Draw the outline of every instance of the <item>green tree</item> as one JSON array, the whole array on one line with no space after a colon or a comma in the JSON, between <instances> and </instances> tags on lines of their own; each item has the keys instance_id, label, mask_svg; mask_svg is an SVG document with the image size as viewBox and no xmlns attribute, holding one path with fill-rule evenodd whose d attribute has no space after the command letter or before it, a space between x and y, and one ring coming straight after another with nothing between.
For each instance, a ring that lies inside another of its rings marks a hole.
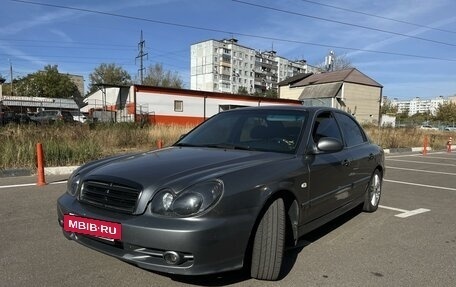
<instances>
[{"instance_id":1,"label":"green tree","mask_svg":"<svg viewBox=\"0 0 456 287\"><path fill-rule=\"evenodd\" d=\"M430 112L428 110L427 112L421 113L417 113L410 116L409 119L412 122L416 124L422 125L423 124L428 124L429 122L434 120L434 118Z\"/></svg>"},{"instance_id":2,"label":"green tree","mask_svg":"<svg viewBox=\"0 0 456 287\"><path fill-rule=\"evenodd\" d=\"M126 70L119 66L113 63L107 64L108 63L103 63L94 69L94 70L89 76L89 87L88 85L89 92L87 93L91 93L99 89L97 85L101 84L114 85L129 85L132 83L130 74Z\"/></svg>"},{"instance_id":3,"label":"green tree","mask_svg":"<svg viewBox=\"0 0 456 287\"><path fill-rule=\"evenodd\" d=\"M456 103L450 102L447 103L441 104L440 103L438 109L437 107L436 115L435 119L439 121L451 123L456 120Z\"/></svg>"},{"instance_id":4,"label":"green tree","mask_svg":"<svg viewBox=\"0 0 456 287\"><path fill-rule=\"evenodd\" d=\"M28 75L13 82L14 88L14 94L20 96L38 97L61 98L72 98L76 100L80 99L81 97L77 87L67 75L59 73L57 65L46 65L43 70Z\"/></svg>"},{"instance_id":5,"label":"green tree","mask_svg":"<svg viewBox=\"0 0 456 287\"><path fill-rule=\"evenodd\" d=\"M183 81L177 72L168 71L163 68L162 64L157 63L154 65L150 65L146 70L146 74L143 80L143 85L156 86L160 87L181 88L184 86Z\"/></svg>"},{"instance_id":6,"label":"green tree","mask_svg":"<svg viewBox=\"0 0 456 287\"><path fill-rule=\"evenodd\" d=\"M249 95L247 88L243 86L239 86L237 93L237 94L242 95Z\"/></svg>"},{"instance_id":7,"label":"green tree","mask_svg":"<svg viewBox=\"0 0 456 287\"><path fill-rule=\"evenodd\" d=\"M271 98L275 99L278 98L278 93L276 89L270 89L266 91L264 95L267 98Z\"/></svg>"}]
</instances>

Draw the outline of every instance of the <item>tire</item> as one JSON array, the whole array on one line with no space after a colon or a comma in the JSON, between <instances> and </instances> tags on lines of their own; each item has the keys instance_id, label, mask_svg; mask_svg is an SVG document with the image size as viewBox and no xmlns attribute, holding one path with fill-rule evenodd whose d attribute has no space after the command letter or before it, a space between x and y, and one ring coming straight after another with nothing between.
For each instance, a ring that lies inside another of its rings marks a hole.
<instances>
[{"instance_id":1,"label":"tire","mask_svg":"<svg viewBox=\"0 0 456 287\"><path fill-rule=\"evenodd\" d=\"M264 214L256 230L252 250L251 277L262 280L277 280L279 276L282 264L282 260L284 252L285 232L285 211L283 199L279 198L270 205Z\"/></svg>"},{"instance_id":2,"label":"tire","mask_svg":"<svg viewBox=\"0 0 456 287\"><path fill-rule=\"evenodd\" d=\"M366 190L365 199L363 207L363 211L368 212L373 212L377 210L380 201L382 186L382 175L379 170L375 170L370 180Z\"/></svg>"}]
</instances>

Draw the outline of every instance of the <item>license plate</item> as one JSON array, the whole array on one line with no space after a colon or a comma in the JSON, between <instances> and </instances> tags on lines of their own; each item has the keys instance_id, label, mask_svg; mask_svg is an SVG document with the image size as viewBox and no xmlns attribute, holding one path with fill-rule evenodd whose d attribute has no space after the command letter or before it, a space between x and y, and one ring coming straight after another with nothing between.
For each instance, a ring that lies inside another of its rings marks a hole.
<instances>
[{"instance_id":1,"label":"license plate","mask_svg":"<svg viewBox=\"0 0 456 287\"><path fill-rule=\"evenodd\" d=\"M64 214L64 231L71 232L89 235L106 239L117 240L121 240L122 227L120 223L106 221L83 217L70 214Z\"/></svg>"}]
</instances>

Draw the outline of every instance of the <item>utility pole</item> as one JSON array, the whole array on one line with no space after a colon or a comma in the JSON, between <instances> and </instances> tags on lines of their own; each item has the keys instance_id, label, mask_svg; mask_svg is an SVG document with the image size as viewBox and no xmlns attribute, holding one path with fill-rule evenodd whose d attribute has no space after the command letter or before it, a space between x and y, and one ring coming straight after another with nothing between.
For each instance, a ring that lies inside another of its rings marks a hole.
<instances>
[{"instance_id":1,"label":"utility pole","mask_svg":"<svg viewBox=\"0 0 456 287\"><path fill-rule=\"evenodd\" d=\"M140 70L139 68L140 76L140 83L143 84L143 72L145 69L143 65L143 58L147 56L149 54L144 52L145 44L145 40L143 40L143 32L141 29L141 36L140 41L138 44L139 53L135 60L139 58L140 60Z\"/></svg>"},{"instance_id":2,"label":"utility pole","mask_svg":"<svg viewBox=\"0 0 456 287\"><path fill-rule=\"evenodd\" d=\"M10 91L11 96L15 95L13 93L13 73L12 64L10 60L10 75L11 93Z\"/></svg>"}]
</instances>

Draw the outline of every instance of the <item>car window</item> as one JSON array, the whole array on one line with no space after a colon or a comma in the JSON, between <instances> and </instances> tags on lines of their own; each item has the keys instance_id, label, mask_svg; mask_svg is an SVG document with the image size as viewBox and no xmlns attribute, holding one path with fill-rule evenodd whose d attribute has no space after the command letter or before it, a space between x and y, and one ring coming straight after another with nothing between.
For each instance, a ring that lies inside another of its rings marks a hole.
<instances>
[{"instance_id":1,"label":"car window","mask_svg":"<svg viewBox=\"0 0 456 287\"><path fill-rule=\"evenodd\" d=\"M305 122L306 114L300 111L271 111L266 110L256 113L246 111L226 112L218 114L201 125L193 131L187 136L177 143L178 145L209 146L220 145L220 147L228 147L254 150L293 153L298 145L300 136L301 128Z\"/></svg>"},{"instance_id":2,"label":"car window","mask_svg":"<svg viewBox=\"0 0 456 287\"><path fill-rule=\"evenodd\" d=\"M335 119L331 112L321 112L316 118L313 127L312 131L312 136L315 144L322 138L326 137L330 137L338 139L342 142L341 134L339 128Z\"/></svg>"},{"instance_id":3,"label":"car window","mask_svg":"<svg viewBox=\"0 0 456 287\"><path fill-rule=\"evenodd\" d=\"M356 123L354 119L353 119L347 115L340 113L336 113L336 116L337 120L341 127L346 146L349 147L361 144L367 141L367 138L360 126Z\"/></svg>"}]
</instances>

